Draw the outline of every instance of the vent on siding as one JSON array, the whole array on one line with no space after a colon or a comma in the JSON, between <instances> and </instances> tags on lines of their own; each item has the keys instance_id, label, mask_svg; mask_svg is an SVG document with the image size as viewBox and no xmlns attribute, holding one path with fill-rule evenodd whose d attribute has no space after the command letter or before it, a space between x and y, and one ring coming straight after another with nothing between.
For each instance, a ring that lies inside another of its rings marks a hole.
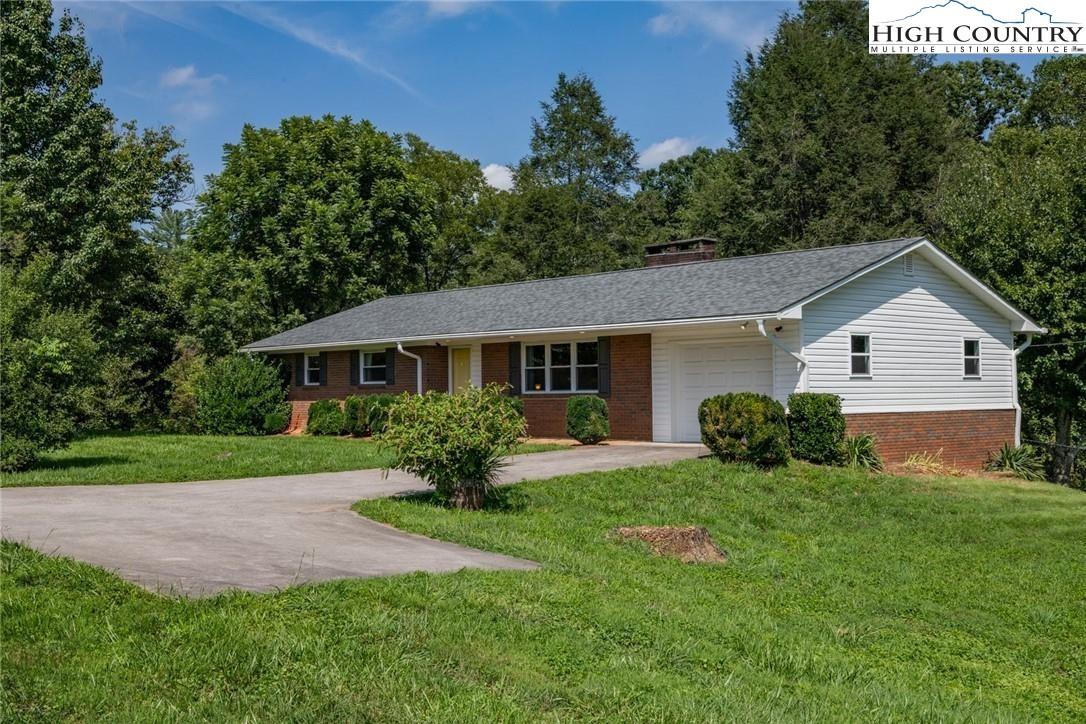
<instances>
[{"instance_id":1,"label":"vent on siding","mask_svg":"<svg viewBox=\"0 0 1086 724\"><path fill-rule=\"evenodd\" d=\"M905 276L914 276L914 258L911 253L905 255L903 258L903 272Z\"/></svg>"}]
</instances>

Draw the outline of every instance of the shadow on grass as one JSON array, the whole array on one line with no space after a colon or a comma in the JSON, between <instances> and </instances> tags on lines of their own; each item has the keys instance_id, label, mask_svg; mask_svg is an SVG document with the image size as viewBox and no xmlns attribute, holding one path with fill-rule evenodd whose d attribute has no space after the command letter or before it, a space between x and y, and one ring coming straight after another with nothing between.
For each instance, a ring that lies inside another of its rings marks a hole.
<instances>
[{"instance_id":1,"label":"shadow on grass","mask_svg":"<svg viewBox=\"0 0 1086 724\"><path fill-rule=\"evenodd\" d=\"M512 513L521 512L527 508L527 498L522 491L513 486L501 486L494 489L483 504L482 511ZM426 507L447 509L445 502L435 491L420 491L399 494L391 497L395 500Z\"/></svg>"}]
</instances>

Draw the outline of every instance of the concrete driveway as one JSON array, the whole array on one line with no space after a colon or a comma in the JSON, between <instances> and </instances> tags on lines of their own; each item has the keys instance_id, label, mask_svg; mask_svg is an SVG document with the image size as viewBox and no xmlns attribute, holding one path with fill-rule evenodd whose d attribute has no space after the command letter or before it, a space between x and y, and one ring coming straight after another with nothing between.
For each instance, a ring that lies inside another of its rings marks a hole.
<instances>
[{"instance_id":1,"label":"concrete driveway","mask_svg":"<svg viewBox=\"0 0 1086 724\"><path fill-rule=\"evenodd\" d=\"M447 572L467 567L529 570L538 566L532 562L412 535L362 517L349 510L354 501L427 489L417 478L395 471L383 479L380 469L358 471L186 483L0 488L0 526L3 538L27 544L44 553L67 556L107 568L153 591L205 597L228 589L271 591L306 582L394 574L416 571ZM666 463L703 454L701 446L615 444L516 456L502 474L505 483L576 473Z\"/></svg>"}]
</instances>

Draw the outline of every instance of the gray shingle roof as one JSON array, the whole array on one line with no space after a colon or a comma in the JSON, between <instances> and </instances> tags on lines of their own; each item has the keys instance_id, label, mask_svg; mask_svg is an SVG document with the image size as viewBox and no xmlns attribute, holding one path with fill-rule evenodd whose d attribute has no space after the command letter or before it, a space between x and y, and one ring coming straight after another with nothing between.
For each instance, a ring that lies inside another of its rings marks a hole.
<instances>
[{"instance_id":1,"label":"gray shingle roof","mask_svg":"<svg viewBox=\"0 0 1086 724\"><path fill-rule=\"evenodd\" d=\"M697 262L523 282L385 297L300 326L250 344L245 349L252 350L455 337L500 332L523 332L548 329L638 324L671 320L773 315L923 239L918 237Z\"/></svg>"}]
</instances>

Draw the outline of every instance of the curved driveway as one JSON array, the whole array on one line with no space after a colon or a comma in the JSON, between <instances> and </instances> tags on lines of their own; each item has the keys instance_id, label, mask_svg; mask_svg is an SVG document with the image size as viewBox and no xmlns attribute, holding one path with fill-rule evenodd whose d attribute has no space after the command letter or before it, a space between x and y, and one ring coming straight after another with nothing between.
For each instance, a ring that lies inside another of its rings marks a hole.
<instances>
[{"instance_id":1,"label":"curved driveway","mask_svg":"<svg viewBox=\"0 0 1086 724\"><path fill-rule=\"evenodd\" d=\"M379 470L358 471L186 483L0 488L0 527L5 539L24 543L46 554L67 556L104 567L151 590L201 597L230 589L269 591L306 582L422 571L443 572L469 567L492 569L534 569L538 564L406 533L354 514L349 507L357 500L424 490L426 486L412 476L392 471L386 479ZM504 483L575 473L670 462L703 454L701 446L615 444L516 456L502 473Z\"/></svg>"}]
</instances>

